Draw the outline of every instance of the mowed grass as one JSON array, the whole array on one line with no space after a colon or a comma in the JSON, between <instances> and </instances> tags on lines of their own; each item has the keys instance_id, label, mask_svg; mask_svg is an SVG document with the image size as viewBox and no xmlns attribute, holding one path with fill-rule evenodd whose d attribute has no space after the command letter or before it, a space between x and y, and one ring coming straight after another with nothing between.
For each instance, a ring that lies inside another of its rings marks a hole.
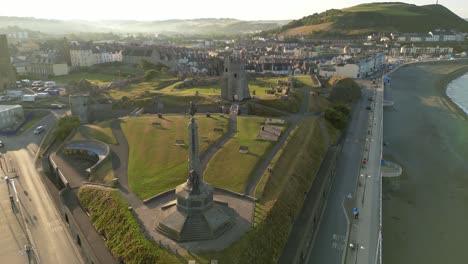
<instances>
[{"instance_id":1,"label":"mowed grass","mask_svg":"<svg viewBox=\"0 0 468 264\"><path fill-rule=\"evenodd\" d=\"M84 210L90 213L90 219L98 233L104 232L106 236L105 244L115 258L129 264L152 263L180 263L180 260L172 255L164 249L152 242L144 238L141 232L140 227L132 212L128 210L128 205L117 190L95 186L83 186L79 188L78 196L80 203Z\"/></svg>"},{"instance_id":2,"label":"mowed grass","mask_svg":"<svg viewBox=\"0 0 468 264\"><path fill-rule=\"evenodd\" d=\"M175 86L181 83L182 82L177 83L169 86L163 89L159 90L159 92L164 93L166 93L170 95L194 95L198 92L199 95L204 95L208 96L217 95L221 95L221 84L215 84L202 86L198 86L183 88L176 88Z\"/></svg>"},{"instance_id":3,"label":"mowed grass","mask_svg":"<svg viewBox=\"0 0 468 264\"><path fill-rule=\"evenodd\" d=\"M188 126L189 120L186 116L175 115L173 116L166 116L162 119L155 117L132 118L122 121L121 125L129 144L129 152L128 171L129 185L132 191L142 199L146 199L160 193L171 189L182 183L186 180L188 173ZM203 115L196 116L198 126L200 153L201 154L212 144L228 131L228 118L213 115L209 118ZM175 146L176 139L183 139L186 146ZM152 122L161 122L161 127L153 126ZM214 128L222 128L224 131L214 131ZM208 142L203 141L201 137L208 137Z\"/></svg>"},{"instance_id":4,"label":"mowed grass","mask_svg":"<svg viewBox=\"0 0 468 264\"><path fill-rule=\"evenodd\" d=\"M50 79L60 84L66 84L74 82L78 82L83 79L87 79L90 82L100 86L108 84L114 81L116 81L124 79L124 78L117 75L112 74L96 73L78 72L74 72L76 73L71 73L67 75L61 76L55 76Z\"/></svg>"},{"instance_id":5,"label":"mowed grass","mask_svg":"<svg viewBox=\"0 0 468 264\"><path fill-rule=\"evenodd\" d=\"M249 81L248 86L249 84L250 94L253 95L253 91L255 90L255 96L258 98L265 100L273 100L277 99L275 95L271 94L267 94L266 91L278 86L278 80L286 82L289 79L286 77L274 77L272 78L257 78Z\"/></svg>"},{"instance_id":6,"label":"mowed grass","mask_svg":"<svg viewBox=\"0 0 468 264\"><path fill-rule=\"evenodd\" d=\"M217 152L207 165L204 177L205 181L215 186L231 190L240 193L244 193L249 180L255 171L262 158L273 146L275 142L269 141L257 140L257 136L262 125L264 124L265 118L255 117L247 117L239 116L237 119L237 128L238 132ZM248 146L250 152L246 154L239 153L239 146Z\"/></svg>"},{"instance_id":7,"label":"mowed grass","mask_svg":"<svg viewBox=\"0 0 468 264\"><path fill-rule=\"evenodd\" d=\"M113 100L118 100L125 96L130 98L147 93L156 93L156 88L169 82L177 80L177 76L170 72L160 72L154 79L150 81L146 81L136 84L132 84L122 88L109 90L109 95Z\"/></svg>"},{"instance_id":8,"label":"mowed grass","mask_svg":"<svg viewBox=\"0 0 468 264\"><path fill-rule=\"evenodd\" d=\"M329 107L331 103L330 102L325 96L319 94L319 93L312 92L309 94L309 98L308 107L307 111L312 112L320 112L325 111L325 109Z\"/></svg>"},{"instance_id":9,"label":"mowed grass","mask_svg":"<svg viewBox=\"0 0 468 264\"><path fill-rule=\"evenodd\" d=\"M95 125L86 125L82 127L85 133L96 139L105 143L112 144L118 144L117 140L114 135L110 126L111 121L107 121L107 122L100 123Z\"/></svg>"},{"instance_id":10,"label":"mowed grass","mask_svg":"<svg viewBox=\"0 0 468 264\"><path fill-rule=\"evenodd\" d=\"M293 77L303 85L312 88L320 88L318 80L315 76L307 75L297 75Z\"/></svg>"}]
</instances>

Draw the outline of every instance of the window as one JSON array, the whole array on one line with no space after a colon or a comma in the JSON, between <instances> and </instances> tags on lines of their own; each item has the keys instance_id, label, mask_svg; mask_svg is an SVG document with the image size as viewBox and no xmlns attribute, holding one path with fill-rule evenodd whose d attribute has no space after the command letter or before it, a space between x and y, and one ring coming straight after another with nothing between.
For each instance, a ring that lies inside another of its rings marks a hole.
<instances>
[{"instance_id":1,"label":"window","mask_svg":"<svg viewBox=\"0 0 468 264\"><path fill-rule=\"evenodd\" d=\"M237 74L235 72L234 77L235 78L237 78Z\"/></svg>"},{"instance_id":2,"label":"window","mask_svg":"<svg viewBox=\"0 0 468 264\"><path fill-rule=\"evenodd\" d=\"M227 69L226 67L225 72L228 72L228 68Z\"/></svg>"}]
</instances>

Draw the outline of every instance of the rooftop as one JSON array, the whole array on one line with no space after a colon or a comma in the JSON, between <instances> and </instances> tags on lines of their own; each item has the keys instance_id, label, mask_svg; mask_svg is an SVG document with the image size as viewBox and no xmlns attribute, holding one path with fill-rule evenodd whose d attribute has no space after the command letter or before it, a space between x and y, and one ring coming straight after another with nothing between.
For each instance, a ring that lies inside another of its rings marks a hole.
<instances>
[{"instance_id":1,"label":"rooftop","mask_svg":"<svg viewBox=\"0 0 468 264\"><path fill-rule=\"evenodd\" d=\"M2 111L6 111L11 109L18 108L18 107L22 108L22 106L20 105L0 105L0 112Z\"/></svg>"}]
</instances>

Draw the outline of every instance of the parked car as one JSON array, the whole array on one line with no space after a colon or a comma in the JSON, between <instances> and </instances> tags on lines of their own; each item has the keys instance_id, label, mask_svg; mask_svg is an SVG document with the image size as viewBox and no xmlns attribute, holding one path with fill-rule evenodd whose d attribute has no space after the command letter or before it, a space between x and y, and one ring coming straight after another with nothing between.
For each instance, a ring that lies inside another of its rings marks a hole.
<instances>
[{"instance_id":1,"label":"parked car","mask_svg":"<svg viewBox=\"0 0 468 264\"><path fill-rule=\"evenodd\" d=\"M52 81L47 81L44 83L44 87L47 88L52 88L56 87L57 83L56 85L56 82Z\"/></svg>"},{"instance_id":2,"label":"parked car","mask_svg":"<svg viewBox=\"0 0 468 264\"><path fill-rule=\"evenodd\" d=\"M37 134L41 134L44 130L45 132L45 126L41 126L43 125L39 126L34 130L34 134L39 135Z\"/></svg>"},{"instance_id":3,"label":"parked car","mask_svg":"<svg viewBox=\"0 0 468 264\"><path fill-rule=\"evenodd\" d=\"M36 81L35 80L32 84L33 87L42 87L44 84L44 82L40 80Z\"/></svg>"}]
</instances>

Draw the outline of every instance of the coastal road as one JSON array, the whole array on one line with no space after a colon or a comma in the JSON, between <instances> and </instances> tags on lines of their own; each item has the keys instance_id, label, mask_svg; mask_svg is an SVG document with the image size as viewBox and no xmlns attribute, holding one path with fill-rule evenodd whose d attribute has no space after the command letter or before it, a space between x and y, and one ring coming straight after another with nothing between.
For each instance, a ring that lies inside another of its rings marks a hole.
<instances>
[{"instance_id":1,"label":"coastal road","mask_svg":"<svg viewBox=\"0 0 468 264\"><path fill-rule=\"evenodd\" d=\"M368 103L367 98L372 92L364 88L362 97L356 104L352 112L350 123L346 134L341 156L337 163L336 174L325 209L321 218L315 240L306 257L306 263L317 264L315 263L341 264L346 240L347 221L342 206L343 201L348 194L354 192L360 167L360 157L363 150L366 132L368 117L368 110L365 109ZM364 81L368 86L368 81Z\"/></svg>"},{"instance_id":2,"label":"coastal road","mask_svg":"<svg viewBox=\"0 0 468 264\"><path fill-rule=\"evenodd\" d=\"M25 225L29 232L32 245L36 254L34 257L40 260L40 263L69 263L73 264L84 263L82 259L77 246L65 227L59 212L55 206L35 167L35 157L41 141L45 134L37 135L33 133L34 127L17 136L0 138L5 144L6 154L3 154L9 170L16 169L18 176L15 180L15 184L19 194L20 205L23 211ZM42 120L38 125L46 125L49 129L57 120L58 114L51 114ZM3 261L3 254L0 256Z\"/></svg>"}]
</instances>

